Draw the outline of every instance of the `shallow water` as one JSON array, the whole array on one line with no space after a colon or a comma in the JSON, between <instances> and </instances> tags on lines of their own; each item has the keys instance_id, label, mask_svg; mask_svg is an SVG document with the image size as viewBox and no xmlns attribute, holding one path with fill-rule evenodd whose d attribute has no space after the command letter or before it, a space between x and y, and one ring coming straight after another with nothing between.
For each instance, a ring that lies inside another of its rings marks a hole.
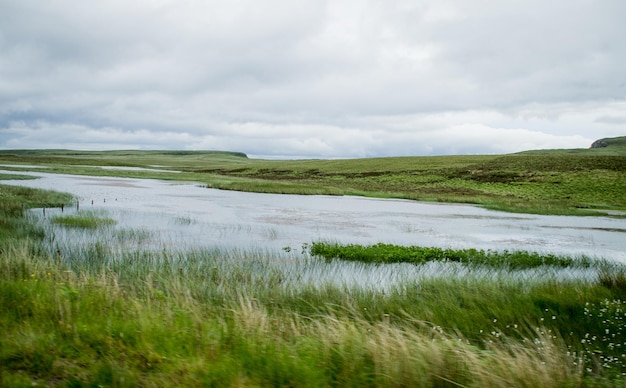
<instances>
[{"instance_id":1,"label":"shallow water","mask_svg":"<svg viewBox=\"0 0 626 388\"><path fill-rule=\"evenodd\" d=\"M103 210L118 221L117 228L137 228L158 236L158 241L174 247L220 247L224 248L286 250L299 251L304 243L322 240L350 243L369 244L380 242L409 245L506 250L522 250L553 253L565 255L599 257L626 262L626 220L603 217L544 216L498 212L467 205L424 203L405 200L373 199L357 197L310 196L248 193L210 189L191 183L138 179L51 174L38 172L29 174L39 176L37 180L4 181L0 183L70 192L78 198L79 209ZM62 210L47 209L48 215Z\"/></svg>"}]
</instances>

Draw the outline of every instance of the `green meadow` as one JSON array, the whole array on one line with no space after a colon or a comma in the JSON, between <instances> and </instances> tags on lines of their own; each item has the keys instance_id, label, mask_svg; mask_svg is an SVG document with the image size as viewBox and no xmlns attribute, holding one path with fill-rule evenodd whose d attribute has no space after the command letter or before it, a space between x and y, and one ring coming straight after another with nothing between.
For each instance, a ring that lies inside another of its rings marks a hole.
<instances>
[{"instance_id":1,"label":"green meadow","mask_svg":"<svg viewBox=\"0 0 626 388\"><path fill-rule=\"evenodd\" d=\"M626 212L626 147L624 138L607 139L608 147L595 149L532 151L507 155L474 155L419 157L394 157L339 160L268 160L252 159L241 153L209 151L104 151L98 152L59 150L0 150L0 164L27 164L42 171L86 175L100 175L194 181L203 183L210 187L232 190L276 193L350 195L475 204L492 209L524 213L586 215L604 214L608 211ZM97 168L100 166L110 166L144 168L158 170L118 170ZM16 166L7 168L22 171L35 168L20 168Z\"/></svg>"},{"instance_id":2,"label":"green meadow","mask_svg":"<svg viewBox=\"0 0 626 388\"><path fill-rule=\"evenodd\" d=\"M135 387L139 386L450 387L585 387L626 386L626 265L615 262L521 252L501 252L418 247L341 245L312 241L297 252L231 251L212 249L145 248L140 242L150 237L143 230L117 230L114 240L104 239L104 229L116 227L106 213L82 212L50 217L50 225L44 225L26 209L68 206L73 200L69 194L0 185L0 386ZM224 189L311 194L361 195L447 202L466 202L505 210L557 214L595 214L610 210L626 210L623 192L626 155L602 149L485 156L419 157L346 160L269 161L253 160L238 153L137 151L84 152L70 151L0 151L0 164L27 163L29 168L6 167L26 175L32 170L92 175L110 175L196 181ZM319 271L336 271L347 264L354 270L381 271L390 266L412 266L423 273L414 279L372 286L302 281L294 268L314 268ZM83 229L85 238L74 246L55 247L54 228ZM156 169L160 170L105 170L97 167L110 165ZM434 275L433 266L445 270Z\"/></svg>"}]
</instances>

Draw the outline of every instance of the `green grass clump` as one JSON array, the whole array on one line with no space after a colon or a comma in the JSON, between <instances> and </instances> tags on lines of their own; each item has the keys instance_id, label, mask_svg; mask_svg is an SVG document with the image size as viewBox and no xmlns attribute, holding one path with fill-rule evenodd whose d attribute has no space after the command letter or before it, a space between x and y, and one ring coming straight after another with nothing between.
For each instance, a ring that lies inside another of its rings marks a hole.
<instances>
[{"instance_id":1,"label":"green grass clump","mask_svg":"<svg viewBox=\"0 0 626 388\"><path fill-rule=\"evenodd\" d=\"M36 179L37 177L32 176L28 175L18 174L6 174L0 173L0 180L25 180Z\"/></svg>"},{"instance_id":2,"label":"green grass clump","mask_svg":"<svg viewBox=\"0 0 626 388\"><path fill-rule=\"evenodd\" d=\"M5 185L0 185L0 246L4 242L18 238L41 236L43 232L41 228L27 221L23 216L24 209L38 207L52 207L65 205L70 203L72 199L71 195L51 191L32 189L22 187Z\"/></svg>"},{"instance_id":3,"label":"green grass clump","mask_svg":"<svg viewBox=\"0 0 626 388\"><path fill-rule=\"evenodd\" d=\"M83 228L96 228L113 225L117 223L117 221L111 218L104 217L97 212L89 211L81 211L74 214L68 215L56 215L51 218L51 222L68 227Z\"/></svg>"},{"instance_id":4,"label":"green grass clump","mask_svg":"<svg viewBox=\"0 0 626 388\"><path fill-rule=\"evenodd\" d=\"M533 252L519 251L506 251L500 252L496 251L471 249L456 249L432 247L406 246L379 243L367 246L352 244L343 245L334 243L315 242L309 246L311 254L329 259L338 259L371 263L404 263L421 264L431 261L443 261L458 262L469 265L511 269L522 269L535 268L541 266L570 267L575 265L579 267L590 265L591 260L586 258L576 259L549 254L541 254Z\"/></svg>"}]
</instances>

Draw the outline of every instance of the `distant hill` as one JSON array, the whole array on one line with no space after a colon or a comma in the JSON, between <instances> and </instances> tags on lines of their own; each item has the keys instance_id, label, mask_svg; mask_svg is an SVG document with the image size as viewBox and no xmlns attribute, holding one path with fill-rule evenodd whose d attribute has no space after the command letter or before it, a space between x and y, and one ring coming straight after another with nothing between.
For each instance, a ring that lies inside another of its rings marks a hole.
<instances>
[{"instance_id":1,"label":"distant hill","mask_svg":"<svg viewBox=\"0 0 626 388\"><path fill-rule=\"evenodd\" d=\"M554 149L532 150L520 152L518 154L552 155L565 154L571 155L572 154L594 155L615 156L626 156L626 136L619 137L598 139L591 144L589 148L565 149Z\"/></svg>"},{"instance_id":2,"label":"distant hill","mask_svg":"<svg viewBox=\"0 0 626 388\"><path fill-rule=\"evenodd\" d=\"M242 152L216 151L158 150L121 150L99 151L88 151L53 149L46 150L0 150L0 163L7 162L12 163L43 164L82 165L98 166L103 165L133 167L150 167L165 165L182 168L195 166L210 162L216 164L225 163L229 165L240 163L244 163L249 160L246 154Z\"/></svg>"},{"instance_id":3,"label":"distant hill","mask_svg":"<svg viewBox=\"0 0 626 388\"><path fill-rule=\"evenodd\" d=\"M620 147L621 148L626 148L626 135L621 137L607 138L600 139L593 142L590 148L592 149L605 148L611 147L612 148Z\"/></svg>"},{"instance_id":4,"label":"distant hill","mask_svg":"<svg viewBox=\"0 0 626 388\"><path fill-rule=\"evenodd\" d=\"M120 156L157 155L174 156L193 156L222 157L234 157L247 158L246 154L242 152L221 151L211 150L120 150L98 151L86 151L63 149L10 149L6 150L0 150L0 155L29 156L55 156L60 157L64 156L81 157L88 157L107 156L111 157Z\"/></svg>"}]
</instances>

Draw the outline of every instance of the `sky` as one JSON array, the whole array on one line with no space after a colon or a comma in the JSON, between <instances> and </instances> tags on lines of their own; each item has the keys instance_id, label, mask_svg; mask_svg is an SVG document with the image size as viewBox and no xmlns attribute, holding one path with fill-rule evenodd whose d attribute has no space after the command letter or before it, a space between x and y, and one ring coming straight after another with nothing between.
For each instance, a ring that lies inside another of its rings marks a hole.
<instances>
[{"instance_id":1,"label":"sky","mask_svg":"<svg viewBox=\"0 0 626 388\"><path fill-rule=\"evenodd\" d=\"M595 139L626 135L626 0L111 0L103 1L61 0L0 0L0 149L60 148L82 150L155 149L240 151L260 158L339 158L465 154L497 154L548 148L587 148Z\"/></svg>"}]
</instances>

